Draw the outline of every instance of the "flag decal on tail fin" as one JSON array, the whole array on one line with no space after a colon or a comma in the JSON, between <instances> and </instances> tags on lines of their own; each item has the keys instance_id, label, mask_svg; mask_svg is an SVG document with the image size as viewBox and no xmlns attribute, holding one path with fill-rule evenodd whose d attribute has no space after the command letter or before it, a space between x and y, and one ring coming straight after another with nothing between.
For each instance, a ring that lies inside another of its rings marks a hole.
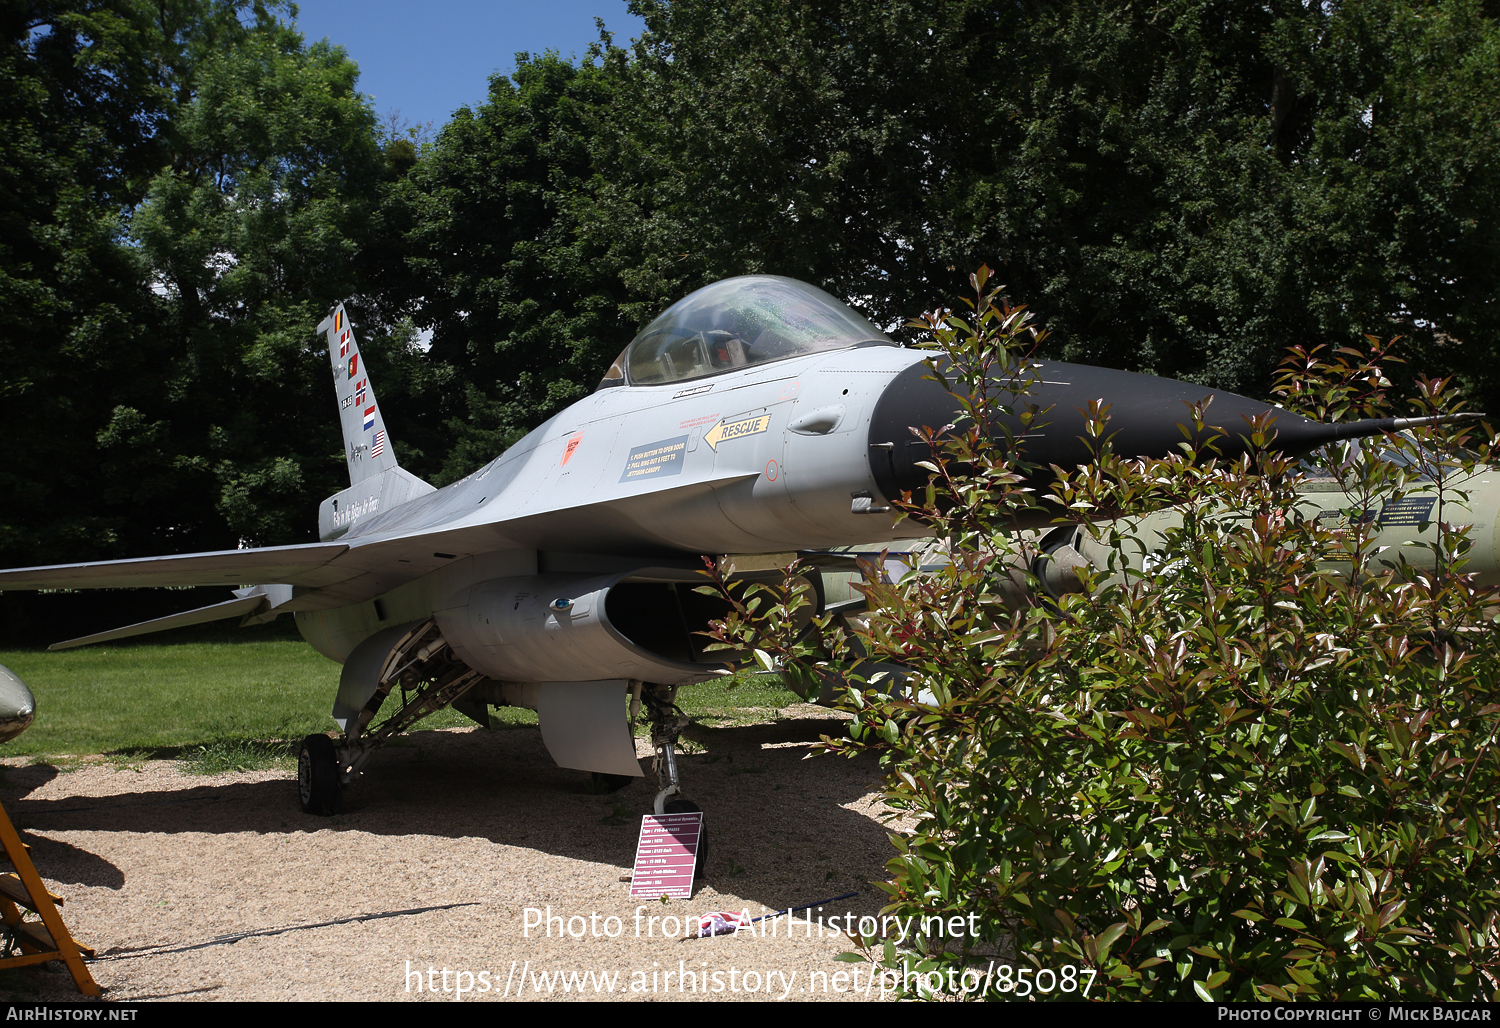
<instances>
[{"instance_id":1,"label":"flag decal on tail fin","mask_svg":"<svg viewBox=\"0 0 1500 1028\"><path fill-rule=\"evenodd\" d=\"M325 333L338 403L340 425L351 484L358 485L376 476L382 476L399 468L377 400L370 369L363 366L354 327L341 305L334 305L329 316L319 327Z\"/></svg>"}]
</instances>

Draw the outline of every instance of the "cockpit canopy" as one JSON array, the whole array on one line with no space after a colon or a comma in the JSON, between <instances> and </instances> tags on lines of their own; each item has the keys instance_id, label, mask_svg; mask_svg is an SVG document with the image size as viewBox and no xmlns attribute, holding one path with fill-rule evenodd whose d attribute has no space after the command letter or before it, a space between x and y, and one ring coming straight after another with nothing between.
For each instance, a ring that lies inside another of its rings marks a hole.
<instances>
[{"instance_id":1,"label":"cockpit canopy","mask_svg":"<svg viewBox=\"0 0 1500 1028\"><path fill-rule=\"evenodd\" d=\"M694 379L805 354L846 348L863 343L895 344L869 321L823 290L790 278L775 276L745 276L725 280L698 290L671 306L637 335L610 367L599 388L622 385L660 385Z\"/></svg>"}]
</instances>

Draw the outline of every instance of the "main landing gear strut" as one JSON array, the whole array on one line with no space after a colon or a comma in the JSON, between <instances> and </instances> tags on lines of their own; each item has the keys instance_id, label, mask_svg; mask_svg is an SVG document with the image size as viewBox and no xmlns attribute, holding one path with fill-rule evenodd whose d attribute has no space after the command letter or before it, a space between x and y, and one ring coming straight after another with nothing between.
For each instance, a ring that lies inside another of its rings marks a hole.
<instances>
[{"instance_id":1,"label":"main landing gear strut","mask_svg":"<svg viewBox=\"0 0 1500 1028\"><path fill-rule=\"evenodd\" d=\"M453 703L485 678L454 657L435 622L430 619L412 629L397 644L383 666L377 688L338 744L324 735L309 735L303 740L298 767L299 797L303 812L326 815L342 812L342 791L354 782L376 749L429 714ZM393 689L400 688L401 707L372 732L365 732Z\"/></svg>"},{"instance_id":2,"label":"main landing gear strut","mask_svg":"<svg viewBox=\"0 0 1500 1028\"><path fill-rule=\"evenodd\" d=\"M298 763L299 798L303 812L325 816L342 812L342 794L359 776L376 749L430 713L452 704L486 679L455 656L434 621L428 620L402 636L383 663L375 690L356 717L347 720L345 737L336 742L325 735L309 735L303 740ZM653 804L655 814L690 813L702 809L682 796L676 749L681 732L691 721L675 703L678 687L674 685L632 683L646 709L654 752L653 770L661 783ZM399 689L401 707L371 731L372 721L395 689ZM639 709L632 703L632 716Z\"/></svg>"}]
</instances>

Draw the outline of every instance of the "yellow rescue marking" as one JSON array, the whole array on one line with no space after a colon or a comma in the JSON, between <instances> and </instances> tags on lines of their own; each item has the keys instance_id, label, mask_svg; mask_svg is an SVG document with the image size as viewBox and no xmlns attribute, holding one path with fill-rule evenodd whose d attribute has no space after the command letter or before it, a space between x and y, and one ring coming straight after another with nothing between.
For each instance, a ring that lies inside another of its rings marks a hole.
<instances>
[{"instance_id":1,"label":"yellow rescue marking","mask_svg":"<svg viewBox=\"0 0 1500 1028\"><path fill-rule=\"evenodd\" d=\"M716 451L718 445L722 442L766 432L771 419L769 413L728 423L720 421L704 433L703 440L710 448Z\"/></svg>"}]
</instances>

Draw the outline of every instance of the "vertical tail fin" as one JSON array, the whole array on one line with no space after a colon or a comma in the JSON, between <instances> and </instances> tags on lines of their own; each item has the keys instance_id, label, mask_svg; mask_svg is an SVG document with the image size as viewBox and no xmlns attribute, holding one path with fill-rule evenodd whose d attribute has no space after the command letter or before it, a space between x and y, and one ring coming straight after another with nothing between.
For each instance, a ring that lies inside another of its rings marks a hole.
<instances>
[{"instance_id":1,"label":"vertical tail fin","mask_svg":"<svg viewBox=\"0 0 1500 1028\"><path fill-rule=\"evenodd\" d=\"M339 302L316 330L326 334L329 350L351 483L356 485L397 466L384 421L343 305Z\"/></svg>"}]
</instances>

